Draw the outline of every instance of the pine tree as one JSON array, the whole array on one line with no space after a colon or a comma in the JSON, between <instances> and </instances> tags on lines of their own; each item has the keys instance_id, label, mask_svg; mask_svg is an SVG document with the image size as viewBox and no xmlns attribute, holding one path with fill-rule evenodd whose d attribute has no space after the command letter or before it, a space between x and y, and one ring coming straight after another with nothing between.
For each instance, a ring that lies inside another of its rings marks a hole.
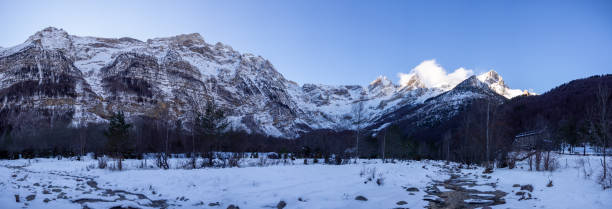
<instances>
[{"instance_id":1,"label":"pine tree","mask_svg":"<svg viewBox=\"0 0 612 209\"><path fill-rule=\"evenodd\" d=\"M108 138L107 147L108 151L114 159L116 157L118 169L121 170L122 168L122 162L124 155L130 151L129 130L132 125L127 123L124 116L123 112L118 112L113 114L109 120L109 125L108 129L103 134Z\"/></svg>"},{"instance_id":2,"label":"pine tree","mask_svg":"<svg viewBox=\"0 0 612 209\"><path fill-rule=\"evenodd\" d=\"M195 133L200 137L197 138L202 138L209 139L221 135L222 131L226 129L229 124L226 120L225 112L218 108L214 100L208 100L205 109L203 113L196 112L196 117L194 123L195 127L194 128Z\"/></svg>"}]
</instances>

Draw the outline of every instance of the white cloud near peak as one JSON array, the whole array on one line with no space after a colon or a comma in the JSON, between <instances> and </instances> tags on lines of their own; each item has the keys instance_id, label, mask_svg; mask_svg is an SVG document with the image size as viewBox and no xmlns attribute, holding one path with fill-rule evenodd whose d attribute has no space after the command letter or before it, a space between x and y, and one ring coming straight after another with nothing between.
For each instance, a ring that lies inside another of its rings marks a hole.
<instances>
[{"instance_id":1,"label":"white cloud near peak","mask_svg":"<svg viewBox=\"0 0 612 209\"><path fill-rule=\"evenodd\" d=\"M424 61L411 70L410 73L399 73L398 75L400 78L400 85L406 85L412 77L416 75L419 79L426 87L431 88L452 88L464 80L475 74L472 70L463 68L459 68L451 73L447 73L447 71L439 65L434 59Z\"/></svg>"}]
</instances>

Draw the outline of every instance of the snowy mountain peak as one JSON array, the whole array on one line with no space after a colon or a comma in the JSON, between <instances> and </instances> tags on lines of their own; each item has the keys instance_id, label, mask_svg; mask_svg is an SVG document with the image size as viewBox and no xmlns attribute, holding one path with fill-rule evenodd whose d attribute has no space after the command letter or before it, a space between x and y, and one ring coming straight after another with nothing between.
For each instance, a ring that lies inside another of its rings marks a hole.
<instances>
[{"instance_id":1,"label":"snowy mountain peak","mask_svg":"<svg viewBox=\"0 0 612 209\"><path fill-rule=\"evenodd\" d=\"M422 81L419 75L415 73L411 73L411 74L404 75L400 75L401 79L400 81L401 85L401 87L399 88L406 90L413 90L419 88L427 88L426 84Z\"/></svg>"},{"instance_id":2,"label":"snowy mountain peak","mask_svg":"<svg viewBox=\"0 0 612 209\"><path fill-rule=\"evenodd\" d=\"M489 84L484 82L477 76L471 75L473 76L471 76L460 83L454 88L458 88L456 89L465 88L469 88L473 87L485 89L486 88L490 88L490 86Z\"/></svg>"},{"instance_id":3,"label":"snowy mountain peak","mask_svg":"<svg viewBox=\"0 0 612 209\"><path fill-rule=\"evenodd\" d=\"M378 76L374 81L370 82L370 86L372 87L379 86L387 87L385 86L392 86L393 84L391 80L390 80L385 76Z\"/></svg>"},{"instance_id":4,"label":"snowy mountain peak","mask_svg":"<svg viewBox=\"0 0 612 209\"><path fill-rule=\"evenodd\" d=\"M409 74L400 73L400 83L403 88L415 89L416 88L433 88L440 89L446 91L450 90L462 81L469 77L469 76L473 75L473 71L463 68L459 68L454 71L449 73L444 69L434 60L426 60L421 63L411 70Z\"/></svg>"},{"instance_id":5,"label":"snowy mountain peak","mask_svg":"<svg viewBox=\"0 0 612 209\"><path fill-rule=\"evenodd\" d=\"M494 84L496 83L500 85L505 86L504 82L502 78L496 71L492 70L477 76L477 78L481 81L490 85L490 84Z\"/></svg>"},{"instance_id":6,"label":"snowy mountain peak","mask_svg":"<svg viewBox=\"0 0 612 209\"><path fill-rule=\"evenodd\" d=\"M48 27L36 33L28 38L27 43L33 43L41 46L45 49L68 49L72 45L72 41L69 34L65 31L63 29L59 29L54 27Z\"/></svg>"},{"instance_id":7,"label":"snowy mountain peak","mask_svg":"<svg viewBox=\"0 0 612 209\"><path fill-rule=\"evenodd\" d=\"M379 76L378 78L371 82L367 88L368 92L374 97L380 97L384 95L388 95L392 94L396 91L397 87L393 84L391 80L390 80L385 76Z\"/></svg>"},{"instance_id":8,"label":"snowy mountain peak","mask_svg":"<svg viewBox=\"0 0 612 209\"><path fill-rule=\"evenodd\" d=\"M484 83L488 85L490 89L491 89L497 93L509 99L520 95L524 94L522 90L518 89L511 89L505 84L503 79L496 71L492 70L488 71L488 72L481 74L477 76L477 79Z\"/></svg>"}]
</instances>

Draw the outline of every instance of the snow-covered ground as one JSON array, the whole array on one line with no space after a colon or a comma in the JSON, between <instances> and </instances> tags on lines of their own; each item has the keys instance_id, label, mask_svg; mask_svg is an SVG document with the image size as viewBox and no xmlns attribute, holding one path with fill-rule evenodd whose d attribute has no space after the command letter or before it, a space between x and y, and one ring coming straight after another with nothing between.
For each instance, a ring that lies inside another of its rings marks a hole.
<instances>
[{"instance_id":1,"label":"snow-covered ground","mask_svg":"<svg viewBox=\"0 0 612 209\"><path fill-rule=\"evenodd\" d=\"M498 169L492 174L494 178L499 178L498 188L509 193L506 197L507 204L517 208L612 208L612 189L603 190L601 185L597 184L597 179L601 173L602 167L600 163L601 157L589 156L577 156L561 155L558 160L558 164L559 168L553 172L545 171L536 172L528 170L530 166L525 162L521 162L516 169ZM522 185L529 184L533 186L532 199L519 201L521 197L515 194L521 189L513 186L514 184L518 184ZM552 180L552 187L547 187L548 182ZM503 205L499 208L505 208Z\"/></svg>"},{"instance_id":2,"label":"snow-covered ground","mask_svg":"<svg viewBox=\"0 0 612 209\"><path fill-rule=\"evenodd\" d=\"M428 200L443 202L439 196L443 197L458 189L471 191L470 198L461 199L467 204L476 207L478 202L488 202L487 198L495 197L505 203L491 207L500 208L612 208L612 190L603 190L596 180L601 168L598 156L575 156L563 155L558 158L559 168L555 171L529 171L526 162L519 162L516 169L496 169L492 174L483 174L483 168L478 167L469 169L454 163L447 164L442 161L405 161L393 163L383 163L378 160L362 160L355 164L338 165L312 164L312 158L307 166L303 164L303 159L261 167L257 166L259 159L242 159L240 168L177 169L186 159L172 158L170 162L173 168L168 170L153 168L141 168L142 160L125 160L125 171L115 171L95 168L98 161L88 158L82 161L71 159L0 160L0 196L0 208L86 208L109 208L117 206L143 208L227 208L232 204L241 208L276 208L282 200L288 208L422 208L429 206ZM533 185L532 193L513 185ZM366 197L366 201L356 200L358 196ZM553 183L552 187L546 187L550 179ZM453 183L448 179L454 179L461 183ZM516 195L520 190L525 195ZM19 194L19 202L15 201ZM147 164L153 164L151 159Z\"/></svg>"}]
</instances>

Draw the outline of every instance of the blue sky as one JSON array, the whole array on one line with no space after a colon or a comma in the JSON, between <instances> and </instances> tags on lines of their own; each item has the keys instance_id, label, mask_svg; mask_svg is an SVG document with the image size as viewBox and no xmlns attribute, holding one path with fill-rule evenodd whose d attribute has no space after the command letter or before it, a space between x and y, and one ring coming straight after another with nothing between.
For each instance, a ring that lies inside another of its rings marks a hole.
<instances>
[{"instance_id":1,"label":"blue sky","mask_svg":"<svg viewBox=\"0 0 612 209\"><path fill-rule=\"evenodd\" d=\"M407 1L346 1L342 0L298 1L291 0L277 1L50 1L1 1L0 5L1 33L0 46L7 47L21 43L34 33L48 26L62 28L71 34L106 37L132 37L143 40L185 33L199 32L209 43L224 42L239 51L257 54L269 59L284 76L299 83L346 84L367 84L381 74L396 82L400 81L397 73L406 73L425 60L434 59L450 73L461 66L477 73L493 69L499 72L510 87L533 90L539 93L573 79L612 72L612 1Z\"/></svg>"}]
</instances>

